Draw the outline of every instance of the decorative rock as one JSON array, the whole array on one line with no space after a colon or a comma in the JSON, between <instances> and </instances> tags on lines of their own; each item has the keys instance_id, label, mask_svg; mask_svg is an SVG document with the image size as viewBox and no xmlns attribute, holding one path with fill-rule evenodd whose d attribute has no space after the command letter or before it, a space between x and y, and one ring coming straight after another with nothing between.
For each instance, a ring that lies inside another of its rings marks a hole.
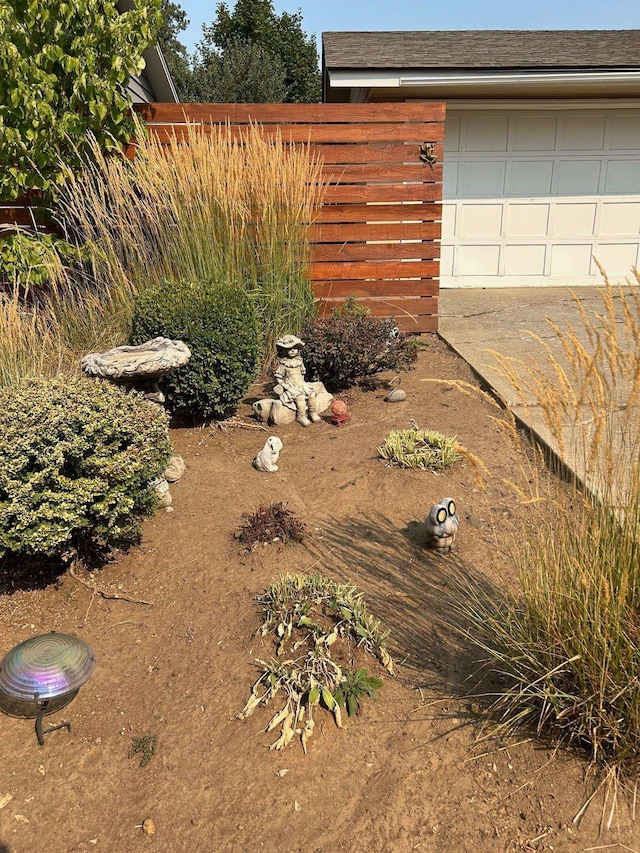
<instances>
[{"instance_id":1,"label":"decorative rock","mask_svg":"<svg viewBox=\"0 0 640 853\"><path fill-rule=\"evenodd\" d=\"M263 448L254 459L252 463L254 468L259 471L270 472L274 472L278 470L277 461L281 450L283 446L282 441L276 436L271 436L265 443Z\"/></svg>"},{"instance_id":2,"label":"decorative rock","mask_svg":"<svg viewBox=\"0 0 640 853\"><path fill-rule=\"evenodd\" d=\"M171 483L178 481L184 475L186 467L183 459L180 455L175 455L170 458L169 463L164 473L164 479Z\"/></svg>"},{"instance_id":3,"label":"decorative rock","mask_svg":"<svg viewBox=\"0 0 640 853\"><path fill-rule=\"evenodd\" d=\"M82 369L85 375L110 381L117 384L135 388L140 391L152 402L160 403L164 402L164 396L157 386L158 380L174 370L186 364L192 355L185 342L171 340L162 336L137 346L120 346L103 353L89 353L82 358Z\"/></svg>"},{"instance_id":4,"label":"decorative rock","mask_svg":"<svg viewBox=\"0 0 640 853\"><path fill-rule=\"evenodd\" d=\"M296 418L296 410L287 407L278 399L264 398L254 403L252 407L255 415L261 422L273 425L286 425L292 423ZM316 412L321 415L328 409L333 399L333 395L326 391L324 384L319 381L308 383L314 390L316 397Z\"/></svg>"},{"instance_id":5,"label":"decorative rock","mask_svg":"<svg viewBox=\"0 0 640 853\"><path fill-rule=\"evenodd\" d=\"M455 547L454 540L459 527L459 518L456 512L456 506L453 498L444 498L440 503L432 507L425 521L427 535L426 540L426 546L442 554L449 554Z\"/></svg>"},{"instance_id":6,"label":"decorative rock","mask_svg":"<svg viewBox=\"0 0 640 853\"><path fill-rule=\"evenodd\" d=\"M154 487L159 497L158 508L166 508L172 506L172 496L169 490L169 482L164 478L160 478L151 482L151 485Z\"/></svg>"},{"instance_id":7,"label":"decorative rock","mask_svg":"<svg viewBox=\"0 0 640 853\"><path fill-rule=\"evenodd\" d=\"M394 388L388 392L384 399L388 402L398 402L406 400L406 392L399 388Z\"/></svg>"}]
</instances>

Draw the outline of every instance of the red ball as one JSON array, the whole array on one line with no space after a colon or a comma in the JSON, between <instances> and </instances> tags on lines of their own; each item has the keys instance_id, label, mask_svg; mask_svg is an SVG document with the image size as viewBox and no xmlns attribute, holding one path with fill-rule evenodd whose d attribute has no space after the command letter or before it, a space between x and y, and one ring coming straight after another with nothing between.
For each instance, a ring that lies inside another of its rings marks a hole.
<instances>
[{"instance_id":1,"label":"red ball","mask_svg":"<svg viewBox=\"0 0 640 853\"><path fill-rule=\"evenodd\" d=\"M330 408L333 415L337 416L341 416L347 414L347 406L345 402L341 400L334 400L331 404Z\"/></svg>"}]
</instances>

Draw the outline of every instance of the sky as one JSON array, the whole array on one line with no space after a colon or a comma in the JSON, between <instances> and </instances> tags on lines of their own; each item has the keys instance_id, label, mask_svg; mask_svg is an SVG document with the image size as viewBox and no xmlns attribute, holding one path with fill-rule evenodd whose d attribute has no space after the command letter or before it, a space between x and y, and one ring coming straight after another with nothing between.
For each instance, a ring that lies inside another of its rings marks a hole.
<instances>
[{"instance_id":1,"label":"sky","mask_svg":"<svg viewBox=\"0 0 640 853\"><path fill-rule=\"evenodd\" d=\"M302 11L303 29L308 35L315 35L319 53L321 49L321 32L326 31L504 29L640 29L640 0L525 0L450 0L446 3L421 0L273 0L276 13ZM191 25L178 37L191 52L202 36L202 23L208 24L215 20L217 0L176 0L186 12ZM228 4L231 8L235 3L228 0Z\"/></svg>"}]
</instances>

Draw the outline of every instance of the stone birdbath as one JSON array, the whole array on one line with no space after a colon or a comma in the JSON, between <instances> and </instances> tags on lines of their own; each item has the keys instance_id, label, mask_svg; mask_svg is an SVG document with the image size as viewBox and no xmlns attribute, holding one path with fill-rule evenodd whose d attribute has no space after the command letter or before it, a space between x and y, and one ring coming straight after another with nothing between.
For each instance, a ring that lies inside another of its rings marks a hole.
<instances>
[{"instance_id":1,"label":"stone birdbath","mask_svg":"<svg viewBox=\"0 0 640 853\"><path fill-rule=\"evenodd\" d=\"M98 378L137 390L143 394L149 401L162 404L165 399L157 384L160 379L188 362L192 353L183 341L174 341L164 337L158 337L137 346L120 346L103 353L89 353L82 358L82 371L89 377Z\"/></svg>"}]
</instances>

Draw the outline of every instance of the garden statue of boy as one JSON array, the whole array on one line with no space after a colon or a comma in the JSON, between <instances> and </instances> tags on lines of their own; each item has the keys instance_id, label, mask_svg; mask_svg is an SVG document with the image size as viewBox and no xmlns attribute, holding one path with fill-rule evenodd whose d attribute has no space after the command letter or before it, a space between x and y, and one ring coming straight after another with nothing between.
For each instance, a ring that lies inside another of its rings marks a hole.
<instances>
[{"instance_id":1,"label":"garden statue of boy","mask_svg":"<svg viewBox=\"0 0 640 853\"><path fill-rule=\"evenodd\" d=\"M276 341L278 364L274 374L277 383L274 390L283 406L295 411L296 420L304 427L321 421L317 408L316 392L312 386L304 380L306 371L300 351L305 344L301 339L293 335L286 335Z\"/></svg>"}]
</instances>

